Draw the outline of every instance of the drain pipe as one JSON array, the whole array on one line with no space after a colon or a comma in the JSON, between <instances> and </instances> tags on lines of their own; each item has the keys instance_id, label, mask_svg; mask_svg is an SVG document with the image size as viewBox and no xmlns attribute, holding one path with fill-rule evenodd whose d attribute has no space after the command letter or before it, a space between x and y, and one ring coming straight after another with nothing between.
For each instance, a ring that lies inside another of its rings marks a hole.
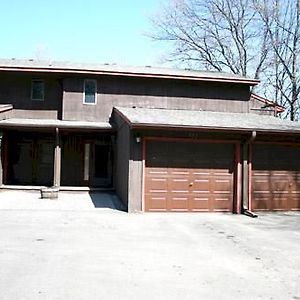
<instances>
[{"instance_id":1,"label":"drain pipe","mask_svg":"<svg viewBox=\"0 0 300 300\"><path fill-rule=\"evenodd\" d=\"M247 209L243 208L243 212L242 213L246 216L248 216L252 218L256 218L259 216L257 215L251 211Z\"/></svg>"},{"instance_id":2,"label":"drain pipe","mask_svg":"<svg viewBox=\"0 0 300 300\"><path fill-rule=\"evenodd\" d=\"M251 170L250 164L248 163L248 200L248 204L249 204L249 200L252 201L249 199L251 196L251 180L252 182L251 174L250 170ZM245 206L244 208L244 203L243 201L243 205L242 214L253 218L257 218L258 216L253 212L249 209L249 205L248 205L247 209ZM251 135L249 139L245 141L244 145L248 145L248 146L255 140L257 135L256 132L257 131L252 131ZM250 156L249 150L248 149L248 159ZM244 160L244 157L243 158Z\"/></svg>"}]
</instances>

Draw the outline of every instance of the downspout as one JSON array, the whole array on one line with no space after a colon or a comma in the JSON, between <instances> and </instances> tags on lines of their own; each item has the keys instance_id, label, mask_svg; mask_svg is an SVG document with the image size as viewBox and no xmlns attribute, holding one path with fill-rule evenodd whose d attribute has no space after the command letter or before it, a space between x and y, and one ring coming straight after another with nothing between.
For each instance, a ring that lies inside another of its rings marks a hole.
<instances>
[{"instance_id":1,"label":"downspout","mask_svg":"<svg viewBox=\"0 0 300 300\"><path fill-rule=\"evenodd\" d=\"M250 138L245 141L244 146L247 146L248 148L248 198L248 207L245 207L245 200L243 196L243 201L242 214L254 218L258 217L255 213L251 211L251 207L249 207L249 205L251 202L251 197L252 181L252 177L251 173L252 169L252 156L251 145L256 138L257 134L256 135L256 131L252 131ZM243 162L244 160L244 154L243 156ZM244 189L244 184L243 186L243 191ZM243 195L244 197L244 192Z\"/></svg>"}]
</instances>

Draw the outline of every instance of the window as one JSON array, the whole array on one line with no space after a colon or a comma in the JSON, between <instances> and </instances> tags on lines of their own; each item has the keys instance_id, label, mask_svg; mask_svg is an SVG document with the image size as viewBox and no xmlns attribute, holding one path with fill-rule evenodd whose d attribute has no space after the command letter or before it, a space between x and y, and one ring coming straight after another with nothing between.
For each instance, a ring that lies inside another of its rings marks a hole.
<instances>
[{"instance_id":1,"label":"window","mask_svg":"<svg viewBox=\"0 0 300 300\"><path fill-rule=\"evenodd\" d=\"M96 80L86 79L84 82L84 96L83 103L86 104L96 104L96 100L97 84Z\"/></svg>"},{"instance_id":2,"label":"window","mask_svg":"<svg viewBox=\"0 0 300 300\"><path fill-rule=\"evenodd\" d=\"M42 80L32 80L31 89L31 99L34 100L43 101L44 99L44 86L45 88L44 81Z\"/></svg>"}]
</instances>

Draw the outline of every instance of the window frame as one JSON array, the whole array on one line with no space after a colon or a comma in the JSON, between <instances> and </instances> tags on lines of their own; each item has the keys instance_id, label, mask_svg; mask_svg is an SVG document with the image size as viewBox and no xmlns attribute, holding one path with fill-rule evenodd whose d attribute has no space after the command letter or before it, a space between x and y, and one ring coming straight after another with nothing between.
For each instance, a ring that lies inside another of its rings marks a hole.
<instances>
[{"instance_id":1,"label":"window frame","mask_svg":"<svg viewBox=\"0 0 300 300\"><path fill-rule=\"evenodd\" d=\"M86 105L96 105L97 103L97 80L95 79L86 79L84 80L83 89L83 104ZM86 100L86 92L85 88L86 86L86 82L94 82L95 86L95 91L94 96L95 94L95 102L91 103L92 102L88 102L84 101Z\"/></svg>"},{"instance_id":2,"label":"window frame","mask_svg":"<svg viewBox=\"0 0 300 300\"><path fill-rule=\"evenodd\" d=\"M31 82L31 100L34 101L45 101L45 81L42 79L32 79ZM41 98L34 98L33 95L34 83L36 82L41 82L43 85L43 97Z\"/></svg>"}]
</instances>

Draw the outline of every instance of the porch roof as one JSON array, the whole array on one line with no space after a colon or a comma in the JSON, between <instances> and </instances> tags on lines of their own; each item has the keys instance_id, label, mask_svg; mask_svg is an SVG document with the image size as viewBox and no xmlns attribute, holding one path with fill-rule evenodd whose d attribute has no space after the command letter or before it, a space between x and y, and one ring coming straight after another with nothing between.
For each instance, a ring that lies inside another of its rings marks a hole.
<instances>
[{"instance_id":1,"label":"porch roof","mask_svg":"<svg viewBox=\"0 0 300 300\"><path fill-rule=\"evenodd\" d=\"M131 128L171 128L192 129L215 130L246 131L289 133L300 133L300 122L284 120L271 116L252 114L254 113L236 113L220 112L202 111L180 110L136 108L120 107L115 107L114 111L122 117L129 124Z\"/></svg>"},{"instance_id":2,"label":"porch roof","mask_svg":"<svg viewBox=\"0 0 300 300\"><path fill-rule=\"evenodd\" d=\"M2 120L0 122L0 127L11 128L11 127L18 128L48 128L71 129L80 129L101 130L112 130L112 126L107 122L101 122L79 121L58 120L52 119L29 119L13 118Z\"/></svg>"}]
</instances>

